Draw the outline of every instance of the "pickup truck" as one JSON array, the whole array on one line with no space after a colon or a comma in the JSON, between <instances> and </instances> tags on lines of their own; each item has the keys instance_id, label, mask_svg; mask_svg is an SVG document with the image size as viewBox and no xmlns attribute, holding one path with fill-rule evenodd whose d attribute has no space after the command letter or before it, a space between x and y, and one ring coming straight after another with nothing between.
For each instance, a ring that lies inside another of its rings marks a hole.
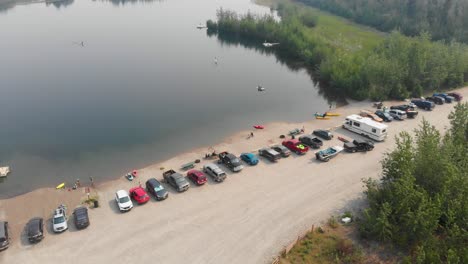
<instances>
[{"instance_id":1,"label":"pickup truck","mask_svg":"<svg viewBox=\"0 0 468 264\"><path fill-rule=\"evenodd\" d=\"M317 149L324 145L323 144L322 140L321 140L316 137L314 137L310 135L306 135L299 137L299 141L304 144L316 149Z\"/></svg>"},{"instance_id":2,"label":"pickup truck","mask_svg":"<svg viewBox=\"0 0 468 264\"><path fill-rule=\"evenodd\" d=\"M235 172L240 172L244 167L242 164L240 159L234 155L230 153L225 151L226 152L222 152L218 155L220 163L222 163L232 171Z\"/></svg>"},{"instance_id":3,"label":"pickup truck","mask_svg":"<svg viewBox=\"0 0 468 264\"><path fill-rule=\"evenodd\" d=\"M178 173L171 169L163 173L163 175L164 181L174 187L178 192L182 192L188 190L190 185L189 184L189 183L182 174Z\"/></svg>"},{"instance_id":4,"label":"pickup truck","mask_svg":"<svg viewBox=\"0 0 468 264\"><path fill-rule=\"evenodd\" d=\"M435 104L433 102L425 100L419 99L414 99L410 101L418 107L429 111L433 109L435 106Z\"/></svg>"},{"instance_id":5,"label":"pickup truck","mask_svg":"<svg viewBox=\"0 0 468 264\"><path fill-rule=\"evenodd\" d=\"M369 151L373 150L374 146L373 142L365 140L354 139L353 142L348 142L344 143L344 147L343 145L345 151L355 153L353 152L358 152Z\"/></svg>"},{"instance_id":6,"label":"pickup truck","mask_svg":"<svg viewBox=\"0 0 468 264\"><path fill-rule=\"evenodd\" d=\"M438 96L444 98L446 103L451 103L455 101L455 97L449 95L445 93L434 93L433 96Z\"/></svg>"},{"instance_id":7,"label":"pickup truck","mask_svg":"<svg viewBox=\"0 0 468 264\"><path fill-rule=\"evenodd\" d=\"M339 146L332 146L334 147L330 147L324 150L319 151L315 153L316 159L319 160L326 162L327 162L332 158L339 154L342 150L343 152L343 147Z\"/></svg>"}]
</instances>

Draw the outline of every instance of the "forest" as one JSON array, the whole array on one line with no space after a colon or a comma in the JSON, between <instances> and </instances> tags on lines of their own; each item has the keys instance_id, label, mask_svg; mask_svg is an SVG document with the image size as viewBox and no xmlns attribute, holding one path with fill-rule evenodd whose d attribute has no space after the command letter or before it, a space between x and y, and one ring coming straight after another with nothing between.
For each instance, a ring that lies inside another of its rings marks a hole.
<instances>
[{"instance_id":1,"label":"forest","mask_svg":"<svg viewBox=\"0 0 468 264\"><path fill-rule=\"evenodd\" d=\"M407 37L396 31L386 36L381 36L377 44L369 45L365 43L346 43L341 36L346 33L339 33L336 39L330 39L323 36L328 33L316 34L315 28L320 27L321 20L308 8L300 7L294 4L279 4L277 8L281 20L276 20L271 15L259 16L248 13L243 15L227 10L219 9L217 13L217 21L207 20L209 34L218 34L219 38L232 37L254 41L260 44L266 40L280 43L273 51L299 63L313 72L314 78L334 94L359 100L370 98L377 100L390 99L402 99L410 97L418 97L429 92L462 86L468 81L468 48L464 45L453 41L448 43L442 42L431 42L431 36L426 32L414 37ZM324 30L330 30L330 26Z\"/></svg>"},{"instance_id":2,"label":"forest","mask_svg":"<svg viewBox=\"0 0 468 264\"><path fill-rule=\"evenodd\" d=\"M393 30L399 30L404 34L410 36L416 36L424 32L429 33L434 40L456 40L460 42L468 43L468 1L464 0L439 0L435 1L421 0L387 0L383 1L379 0L298 0L298 1L330 12L352 20L358 23L371 26L383 31L389 32Z\"/></svg>"},{"instance_id":3,"label":"forest","mask_svg":"<svg viewBox=\"0 0 468 264\"><path fill-rule=\"evenodd\" d=\"M391 243L408 253L403 263L468 263L468 148L468 103L459 103L449 117L451 125L444 136L426 121L423 121L413 138L406 132L402 132L397 139L395 150L387 154L382 163L382 179L378 181L370 179L365 181L369 206L364 212L364 217L359 224L361 233L365 237Z\"/></svg>"}]
</instances>

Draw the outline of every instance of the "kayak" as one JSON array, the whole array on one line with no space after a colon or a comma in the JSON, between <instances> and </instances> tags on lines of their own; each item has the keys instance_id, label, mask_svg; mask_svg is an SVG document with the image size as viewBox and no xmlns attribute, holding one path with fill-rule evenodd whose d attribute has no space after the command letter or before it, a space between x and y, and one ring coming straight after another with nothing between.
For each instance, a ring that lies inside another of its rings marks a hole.
<instances>
[{"instance_id":1,"label":"kayak","mask_svg":"<svg viewBox=\"0 0 468 264\"><path fill-rule=\"evenodd\" d=\"M331 118L329 117L315 116L316 119L323 120L328 120Z\"/></svg>"},{"instance_id":2,"label":"kayak","mask_svg":"<svg viewBox=\"0 0 468 264\"><path fill-rule=\"evenodd\" d=\"M337 113L326 112L326 114L325 112L326 116L341 116L339 115L341 114Z\"/></svg>"},{"instance_id":3,"label":"kayak","mask_svg":"<svg viewBox=\"0 0 468 264\"><path fill-rule=\"evenodd\" d=\"M260 125L254 125L253 127L256 129L264 129L264 126Z\"/></svg>"},{"instance_id":4,"label":"kayak","mask_svg":"<svg viewBox=\"0 0 468 264\"><path fill-rule=\"evenodd\" d=\"M56 189L60 189L65 187L65 183L62 183L58 185L57 184Z\"/></svg>"}]
</instances>

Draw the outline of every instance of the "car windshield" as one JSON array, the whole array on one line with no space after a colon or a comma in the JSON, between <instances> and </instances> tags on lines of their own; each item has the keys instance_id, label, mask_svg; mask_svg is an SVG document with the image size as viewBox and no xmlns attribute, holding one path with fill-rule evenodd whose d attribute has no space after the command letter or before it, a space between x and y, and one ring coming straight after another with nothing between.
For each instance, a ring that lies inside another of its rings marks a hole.
<instances>
[{"instance_id":1,"label":"car windshield","mask_svg":"<svg viewBox=\"0 0 468 264\"><path fill-rule=\"evenodd\" d=\"M53 223L55 224L59 224L65 222L65 217L61 216L59 217L54 217L53 219Z\"/></svg>"},{"instance_id":2,"label":"car windshield","mask_svg":"<svg viewBox=\"0 0 468 264\"><path fill-rule=\"evenodd\" d=\"M185 179L182 177L174 179L177 181L175 182L181 183L185 182Z\"/></svg>"},{"instance_id":3,"label":"car windshield","mask_svg":"<svg viewBox=\"0 0 468 264\"><path fill-rule=\"evenodd\" d=\"M161 184L160 186L157 186L154 188L155 192L161 191L165 189L164 188Z\"/></svg>"},{"instance_id":4,"label":"car windshield","mask_svg":"<svg viewBox=\"0 0 468 264\"><path fill-rule=\"evenodd\" d=\"M236 158L232 160L232 163L240 163L240 160L237 158Z\"/></svg>"},{"instance_id":5,"label":"car windshield","mask_svg":"<svg viewBox=\"0 0 468 264\"><path fill-rule=\"evenodd\" d=\"M119 200L119 203L125 203L129 201L129 197L127 196L123 197L122 196Z\"/></svg>"}]
</instances>

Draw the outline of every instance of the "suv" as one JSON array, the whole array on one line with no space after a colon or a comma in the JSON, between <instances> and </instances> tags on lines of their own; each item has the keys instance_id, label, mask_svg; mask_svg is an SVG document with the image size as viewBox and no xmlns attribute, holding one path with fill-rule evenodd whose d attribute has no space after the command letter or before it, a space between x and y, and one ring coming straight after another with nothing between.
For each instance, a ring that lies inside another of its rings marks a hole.
<instances>
[{"instance_id":1,"label":"suv","mask_svg":"<svg viewBox=\"0 0 468 264\"><path fill-rule=\"evenodd\" d=\"M400 110L406 112L407 117L410 118L414 118L418 115L418 111L416 111L413 104L409 105L410 104L404 104L406 105L391 106L390 109L395 109Z\"/></svg>"},{"instance_id":2,"label":"suv","mask_svg":"<svg viewBox=\"0 0 468 264\"><path fill-rule=\"evenodd\" d=\"M386 122L390 122L393 121L393 117L387 112L385 112L381 110L378 110L374 113L381 118Z\"/></svg>"},{"instance_id":3,"label":"suv","mask_svg":"<svg viewBox=\"0 0 468 264\"><path fill-rule=\"evenodd\" d=\"M331 140L333 138L333 134L329 131L320 129L318 130L314 130L312 134L319 137L323 138L327 140Z\"/></svg>"},{"instance_id":4,"label":"suv","mask_svg":"<svg viewBox=\"0 0 468 264\"><path fill-rule=\"evenodd\" d=\"M52 220L52 224L53 230L56 234L57 233L63 232L68 229L66 213L66 206L62 205L60 205L56 210L55 208L54 214Z\"/></svg>"},{"instance_id":5,"label":"suv","mask_svg":"<svg viewBox=\"0 0 468 264\"><path fill-rule=\"evenodd\" d=\"M431 97L426 97L425 99L439 105L441 105L445 103L445 99L443 97L437 96L433 96Z\"/></svg>"},{"instance_id":6,"label":"suv","mask_svg":"<svg viewBox=\"0 0 468 264\"><path fill-rule=\"evenodd\" d=\"M266 158L272 162L275 162L281 158L281 154L276 151L270 148L263 148L258 151L259 152L259 156L265 157Z\"/></svg>"},{"instance_id":7,"label":"suv","mask_svg":"<svg viewBox=\"0 0 468 264\"><path fill-rule=\"evenodd\" d=\"M117 203L119 210L122 212L130 211L133 207L133 204L128 194L125 190L118 190L115 195L115 199Z\"/></svg>"},{"instance_id":8,"label":"suv","mask_svg":"<svg viewBox=\"0 0 468 264\"><path fill-rule=\"evenodd\" d=\"M396 109L392 109L388 112L393 118L393 119L402 121L403 120L407 118L406 112Z\"/></svg>"},{"instance_id":9,"label":"suv","mask_svg":"<svg viewBox=\"0 0 468 264\"><path fill-rule=\"evenodd\" d=\"M198 185L202 185L206 183L207 181L207 179L203 172L202 172L198 170L191 170L187 172L187 177L194 182L194 183Z\"/></svg>"},{"instance_id":10,"label":"suv","mask_svg":"<svg viewBox=\"0 0 468 264\"><path fill-rule=\"evenodd\" d=\"M89 226L90 222L89 223L88 210L86 207L79 207L75 209L74 208L73 214L74 218L74 222L77 229L83 229Z\"/></svg>"},{"instance_id":11,"label":"suv","mask_svg":"<svg viewBox=\"0 0 468 264\"><path fill-rule=\"evenodd\" d=\"M221 163L222 163L232 171L235 172L240 172L244 167L241 162L239 158L232 154L227 152L222 152L218 155Z\"/></svg>"},{"instance_id":12,"label":"suv","mask_svg":"<svg viewBox=\"0 0 468 264\"><path fill-rule=\"evenodd\" d=\"M438 96L444 98L446 103L451 103L455 101L455 98L454 97L449 95L445 93L434 93L433 96Z\"/></svg>"},{"instance_id":13,"label":"suv","mask_svg":"<svg viewBox=\"0 0 468 264\"><path fill-rule=\"evenodd\" d=\"M36 217L32 219L27 223L26 230L29 242L32 243L40 242L44 237L44 225L43 218L37 217Z\"/></svg>"},{"instance_id":14,"label":"suv","mask_svg":"<svg viewBox=\"0 0 468 264\"><path fill-rule=\"evenodd\" d=\"M203 166L203 171L213 177L213 179L217 182L223 182L226 178L226 173L220 168L215 164L211 163L210 163Z\"/></svg>"},{"instance_id":15,"label":"suv","mask_svg":"<svg viewBox=\"0 0 468 264\"><path fill-rule=\"evenodd\" d=\"M279 153L280 153L281 157L289 157L291 155L291 151L289 149L282 145L275 145L271 147L273 148L272 149Z\"/></svg>"},{"instance_id":16,"label":"suv","mask_svg":"<svg viewBox=\"0 0 468 264\"><path fill-rule=\"evenodd\" d=\"M163 175L164 181L172 186L179 192L187 191L188 190L190 185L189 183L182 174L178 173L171 169L163 173Z\"/></svg>"},{"instance_id":17,"label":"suv","mask_svg":"<svg viewBox=\"0 0 468 264\"><path fill-rule=\"evenodd\" d=\"M414 99L410 101L418 107L429 111L433 109L435 106L435 104L433 102L425 100L419 99ZM446 102L448 102L447 99ZM436 96L435 94L434 96Z\"/></svg>"},{"instance_id":18,"label":"suv","mask_svg":"<svg viewBox=\"0 0 468 264\"><path fill-rule=\"evenodd\" d=\"M9 229L8 222L6 222L0 221L0 250L3 250L8 248L10 243Z\"/></svg>"},{"instance_id":19,"label":"suv","mask_svg":"<svg viewBox=\"0 0 468 264\"><path fill-rule=\"evenodd\" d=\"M353 153L356 152L366 151L370 151L374 149L374 145L373 142L365 140L357 139L356 139L352 141L354 142L345 142L343 147L345 151Z\"/></svg>"},{"instance_id":20,"label":"suv","mask_svg":"<svg viewBox=\"0 0 468 264\"><path fill-rule=\"evenodd\" d=\"M168 196L168 192L160 182L154 178L150 178L150 179L146 181L146 186L147 192L152 194L156 199L157 200L165 200Z\"/></svg>"}]
</instances>

